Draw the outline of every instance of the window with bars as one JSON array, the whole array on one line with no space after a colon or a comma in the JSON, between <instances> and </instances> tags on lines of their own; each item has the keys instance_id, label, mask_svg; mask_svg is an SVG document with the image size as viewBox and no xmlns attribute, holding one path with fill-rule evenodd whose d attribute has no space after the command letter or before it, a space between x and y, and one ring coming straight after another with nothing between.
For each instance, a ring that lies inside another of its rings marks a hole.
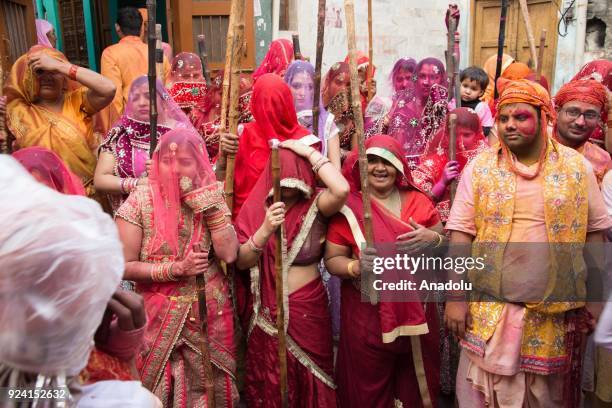
<instances>
[{"instance_id":1,"label":"window with bars","mask_svg":"<svg viewBox=\"0 0 612 408\"><path fill-rule=\"evenodd\" d=\"M62 29L64 49L64 53L70 62L77 65L85 67L89 67L88 58L88 52L86 42L86 37L84 21L83 6L82 0L59 0L60 18Z\"/></svg>"},{"instance_id":2,"label":"window with bars","mask_svg":"<svg viewBox=\"0 0 612 408\"><path fill-rule=\"evenodd\" d=\"M197 51L197 36L204 33L206 40L206 49L208 57L208 62L214 64L222 64L225 60L226 46L229 21L229 16L217 15L211 15L207 16L193 16L192 20L193 32L193 49Z\"/></svg>"}]
</instances>

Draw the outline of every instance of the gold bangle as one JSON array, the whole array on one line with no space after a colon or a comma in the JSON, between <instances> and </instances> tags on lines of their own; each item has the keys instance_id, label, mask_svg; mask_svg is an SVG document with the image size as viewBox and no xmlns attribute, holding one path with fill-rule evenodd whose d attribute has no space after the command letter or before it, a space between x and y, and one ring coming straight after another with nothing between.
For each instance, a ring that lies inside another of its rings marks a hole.
<instances>
[{"instance_id":1,"label":"gold bangle","mask_svg":"<svg viewBox=\"0 0 612 408\"><path fill-rule=\"evenodd\" d=\"M355 277L353 270L353 265L359 260L353 260L349 262L347 266L347 270L350 277Z\"/></svg>"},{"instance_id":2,"label":"gold bangle","mask_svg":"<svg viewBox=\"0 0 612 408\"><path fill-rule=\"evenodd\" d=\"M443 242L443 238L442 234L438 233L439 232L433 231L437 234L438 242L434 247L435 248L437 248L441 246Z\"/></svg>"}]
</instances>

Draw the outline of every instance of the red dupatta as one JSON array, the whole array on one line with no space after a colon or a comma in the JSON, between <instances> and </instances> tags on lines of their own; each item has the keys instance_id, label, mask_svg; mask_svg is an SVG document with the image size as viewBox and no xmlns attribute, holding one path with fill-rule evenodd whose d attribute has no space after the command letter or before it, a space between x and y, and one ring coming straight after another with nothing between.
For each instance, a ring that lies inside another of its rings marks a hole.
<instances>
[{"instance_id":1,"label":"red dupatta","mask_svg":"<svg viewBox=\"0 0 612 408\"><path fill-rule=\"evenodd\" d=\"M267 74L260 77L255 84L251 104L251 108L255 121L245 125L241 138L236 158L234 194L234 219L238 214L240 209L262 172L270 154L270 149L268 143L270 139L277 139L281 141L292 139L299 139L311 133L299 125L290 88L277 74Z\"/></svg>"},{"instance_id":2,"label":"red dupatta","mask_svg":"<svg viewBox=\"0 0 612 408\"><path fill-rule=\"evenodd\" d=\"M412 181L408 164L400 145L394 138L386 135L376 135L365 141L366 153L384 158L399 170L396 182L397 188L401 191L412 190L411 194L406 195L402 204L401 220L375 200L371 201L374 238L376 244L389 243L395 243L399 235L414 230L407 222L411 218L418 223L424 223L431 218L431 208L427 208L422 205L423 199L428 200L426 196L415 188ZM383 343L390 343L400 336L408 336L425 334L429 331L423 306L420 302L390 302L380 301L379 306L379 313ZM341 212L347 220L350 227L357 247L365 243L363 232L363 223L364 219L359 172L357 165L358 153L354 151L346 160L343 166L343 175L348 180L351 187L351 193L344 208ZM379 254L379 256L393 256L393 254Z\"/></svg>"}]
</instances>

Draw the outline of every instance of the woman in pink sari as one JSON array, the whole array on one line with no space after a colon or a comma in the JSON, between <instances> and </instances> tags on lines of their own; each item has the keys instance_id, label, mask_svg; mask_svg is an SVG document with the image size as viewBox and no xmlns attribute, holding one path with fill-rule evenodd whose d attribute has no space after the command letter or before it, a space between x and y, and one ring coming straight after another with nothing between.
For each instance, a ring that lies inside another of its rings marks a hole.
<instances>
[{"instance_id":1,"label":"woman in pink sari","mask_svg":"<svg viewBox=\"0 0 612 408\"><path fill-rule=\"evenodd\" d=\"M100 191L106 193L114 213L127 198L130 192L134 191L138 185L146 184L146 163L149 158L150 138L149 105L150 100L147 76L141 76L132 83L128 100L124 113L119 120L109 131L105 139L99 147L99 155L94 177L94 186ZM168 94L159 80L157 86L157 103L158 117L157 128L158 138L170 130L176 128L193 129L189 120Z\"/></svg>"},{"instance_id":2,"label":"woman in pink sari","mask_svg":"<svg viewBox=\"0 0 612 408\"><path fill-rule=\"evenodd\" d=\"M236 406L238 398L235 382L234 313L228 278L220 269L218 259L230 263L235 261L239 243L229 220L229 213L209 162L203 142L196 132L177 128L162 136L154 156L148 185L140 187L132 193L116 214L116 221L123 244L126 263L125 278L136 282L136 291L143 295L147 317L144 346L137 359L137 365L143 384L160 398L165 406L183 407L206 406L206 394L203 385L203 376L201 318L198 314L198 289L195 275L204 274L207 312L208 346L213 367L213 379L215 399L218 406Z\"/></svg>"},{"instance_id":3,"label":"woman in pink sari","mask_svg":"<svg viewBox=\"0 0 612 408\"><path fill-rule=\"evenodd\" d=\"M333 366L332 326L327 296L318 267L323 254L323 243L325 239L326 219L341 209L349 192L349 186L336 167L316 149L293 139L281 143L280 155L281 201L273 203L271 197L273 183L270 160L235 221L241 246L236 266L241 270L250 269L251 282L250 323L248 332L245 395L249 407L280 407L278 347L276 326L275 257L276 240L272 236L276 228L281 228L286 239L283 243L283 279L286 284L283 301L286 319L289 405L293 407L336 407L336 401ZM317 192L315 176L320 178L327 188Z\"/></svg>"},{"instance_id":4,"label":"woman in pink sari","mask_svg":"<svg viewBox=\"0 0 612 408\"><path fill-rule=\"evenodd\" d=\"M68 168L56 153L42 147L29 147L15 152L12 156L20 162L37 181L59 192L70 195L76 195L85 196L86 192L80 179L73 173Z\"/></svg>"},{"instance_id":5,"label":"woman in pink sari","mask_svg":"<svg viewBox=\"0 0 612 408\"><path fill-rule=\"evenodd\" d=\"M37 41L38 45L47 46L45 47L55 48L56 46L57 39L54 28L52 24L46 20L42 19L36 19L35 21L37 37Z\"/></svg>"},{"instance_id":6,"label":"woman in pink sari","mask_svg":"<svg viewBox=\"0 0 612 408\"><path fill-rule=\"evenodd\" d=\"M175 56L172 61L170 74L167 80L168 92L178 106L188 115L194 107L200 103L205 95L207 87L203 74L202 64L200 59L196 54L188 52L181 52Z\"/></svg>"},{"instance_id":7,"label":"woman in pink sari","mask_svg":"<svg viewBox=\"0 0 612 408\"><path fill-rule=\"evenodd\" d=\"M428 145L417 169L412 172L415 184L432 198L441 217L442 222L446 222L450 211L450 185L452 181L459 178L464 167L481 152L489 147L476 113L470 108L458 108L450 112L457 115L456 128L456 161L451 161L449 157L449 145L450 137L448 127L448 123L442 128L438 132Z\"/></svg>"},{"instance_id":8,"label":"woman in pink sari","mask_svg":"<svg viewBox=\"0 0 612 408\"><path fill-rule=\"evenodd\" d=\"M354 151L347 159L343 167L343 173L351 185L351 192L344 209L330 221L327 237L325 262L330 273L342 277L341 331L336 370L339 406L344 407L363 406L364 402L373 407L403 406L408 407L435 406L439 388L439 331L435 305L404 298L385 302L384 293L380 293L380 301L375 306L361 298L361 278L370 279L375 252L370 248L361 254L361 249L365 242L363 228L364 215L362 202L359 171L357 166L358 154ZM368 180L370 187L374 239L379 252L384 250L381 244L387 244L390 253L380 256L393 256L398 253L412 253L420 248L440 246L442 242L440 218L430 200L412 185L409 168L399 143L387 135L376 135L366 141L366 152L368 156Z\"/></svg>"},{"instance_id":9,"label":"woman in pink sari","mask_svg":"<svg viewBox=\"0 0 612 408\"><path fill-rule=\"evenodd\" d=\"M416 78L415 95L409 93L398 97L390 114L387 134L399 141L406 153L411 169L415 168L427 145L441 126L448 110L448 84L444 65L437 58L425 58L419 62L416 68Z\"/></svg>"}]
</instances>

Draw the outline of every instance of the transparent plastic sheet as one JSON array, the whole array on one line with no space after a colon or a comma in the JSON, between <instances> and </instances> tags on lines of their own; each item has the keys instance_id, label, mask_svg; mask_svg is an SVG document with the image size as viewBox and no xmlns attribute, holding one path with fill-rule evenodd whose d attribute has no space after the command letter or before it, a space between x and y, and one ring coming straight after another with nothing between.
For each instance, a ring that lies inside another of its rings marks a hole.
<instances>
[{"instance_id":1,"label":"transparent plastic sheet","mask_svg":"<svg viewBox=\"0 0 612 408\"><path fill-rule=\"evenodd\" d=\"M8 156L0 156L0 285L0 362L19 370L51 376L63 374L70 376L78 374L87 363L95 332L101 321L108 301L117 288L124 270L122 248L114 222L95 201L86 198L61 194L35 181L16 160Z\"/></svg>"}]
</instances>

